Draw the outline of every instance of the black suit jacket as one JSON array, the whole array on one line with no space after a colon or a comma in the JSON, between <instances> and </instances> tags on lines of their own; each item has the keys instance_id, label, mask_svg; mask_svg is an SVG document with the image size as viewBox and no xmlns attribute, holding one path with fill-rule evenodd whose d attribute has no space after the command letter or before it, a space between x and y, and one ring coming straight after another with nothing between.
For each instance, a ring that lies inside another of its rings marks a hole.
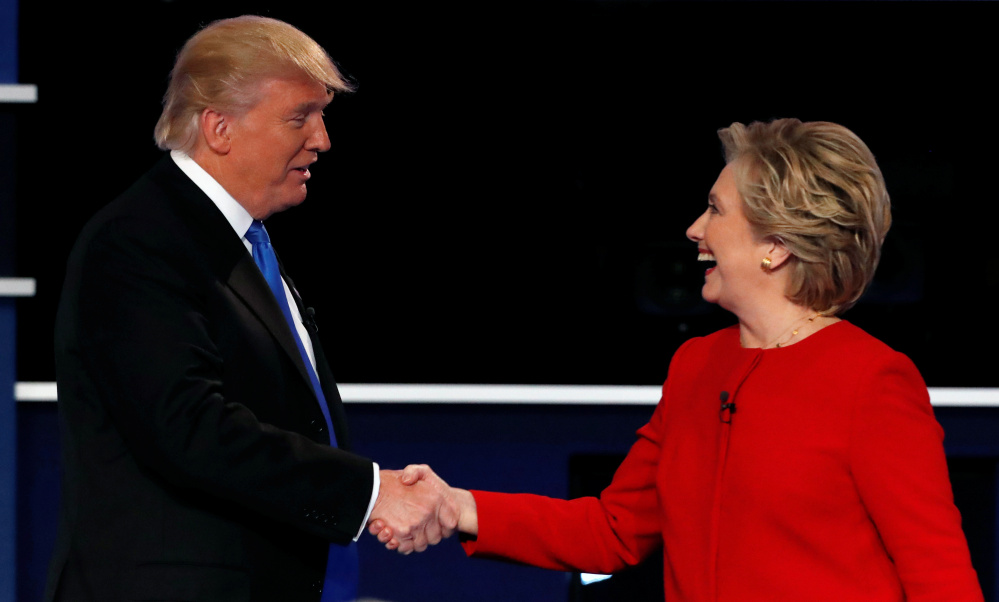
<instances>
[{"instance_id":1,"label":"black suit jacket","mask_svg":"<svg viewBox=\"0 0 999 602\"><path fill-rule=\"evenodd\" d=\"M162 600L261 601L318 599L329 542L348 543L361 526L373 485L372 462L351 454L339 395L318 340L313 336L318 371L341 449L331 448L325 422L288 326L264 278L220 211L167 156L87 224L71 254L56 323L56 360L64 468L60 525L45 600Z\"/></svg>"}]
</instances>

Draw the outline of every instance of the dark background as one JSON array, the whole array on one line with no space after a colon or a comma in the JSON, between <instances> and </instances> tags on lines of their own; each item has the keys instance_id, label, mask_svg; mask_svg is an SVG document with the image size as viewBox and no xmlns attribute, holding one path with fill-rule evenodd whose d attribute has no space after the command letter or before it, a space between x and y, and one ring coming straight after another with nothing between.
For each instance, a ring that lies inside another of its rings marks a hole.
<instances>
[{"instance_id":1,"label":"dark background","mask_svg":"<svg viewBox=\"0 0 999 602\"><path fill-rule=\"evenodd\" d=\"M83 222L159 158L151 135L175 52L195 30L216 18L252 12L288 20L318 40L359 87L355 94L337 97L326 112L333 147L314 167L307 203L268 222L279 252L316 315L337 377L341 382L440 382L658 384L678 343L733 322L733 317L699 300L703 269L683 232L704 207L707 192L724 163L715 131L731 123L789 116L842 123L857 132L877 155L892 194L895 220L874 289L847 317L914 359L931 386L997 386L991 353L975 351L999 332L992 310L999 284L999 262L992 251L995 158L993 26L998 7L991 3L765 3L512 0L465 2L218 2L175 0L134 2L118 15L77 4L54 15L48 3L21 2L21 81L39 84L39 103L4 108L17 113L17 274L38 278L38 297L20 309L18 380L52 380L51 327L67 253Z\"/></svg>"},{"instance_id":2,"label":"dark background","mask_svg":"<svg viewBox=\"0 0 999 602\"><path fill-rule=\"evenodd\" d=\"M13 116L17 205L0 216L0 235L16 237L16 275L37 278L38 296L18 306L18 380L53 381L52 323L69 247L85 221L160 158L151 136L175 52L199 27L217 18L253 12L287 20L318 40L358 86L357 93L336 98L326 113L334 148L315 165L307 203L268 222L276 246L317 317L335 372L341 382L426 382L659 384L679 342L732 323L733 317L699 300L703 269L683 231L704 208L707 192L723 164L716 130L731 123L790 116L843 123L859 134L877 155L892 194L895 222L874 287L846 317L913 358L931 386L999 386L992 347L999 330L994 301L999 293L999 260L994 251L996 168L994 3L520 1L291 3L248 1L143 0L118 8L23 1L20 7L20 81L39 84L38 104L0 106ZM390 468L425 461L458 486L564 497L597 491L652 410L645 406L349 405L357 449ZM417 557L386 554L372 538L362 538L362 593L395 600L639 600L611 593L619 577L584 592L569 575L493 562L466 562L453 540ZM18 404L18 590L25 600L38 599L54 537L59 467L55 404ZM954 490L988 601L996 596L996 409L936 408L944 428ZM628 578L646 588L660 586L658 578L635 572Z\"/></svg>"}]
</instances>

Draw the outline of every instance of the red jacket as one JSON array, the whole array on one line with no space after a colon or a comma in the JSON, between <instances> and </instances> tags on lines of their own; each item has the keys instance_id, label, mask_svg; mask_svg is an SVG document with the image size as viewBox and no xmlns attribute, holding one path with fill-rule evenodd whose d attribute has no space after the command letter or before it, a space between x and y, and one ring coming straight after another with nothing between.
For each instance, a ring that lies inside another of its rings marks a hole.
<instances>
[{"instance_id":1,"label":"red jacket","mask_svg":"<svg viewBox=\"0 0 999 602\"><path fill-rule=\"evenodd\" d=\"M720 601L955 602L983 600L952 496L942 444L943 432L934 417L923 380L910 360L847 322L839 322L790 347L765 350L740 348L737 327L686 342L675 354L659 405L601 498L555 500L538 496L473 492L478 506L479 538L464 544L470 555L505 558L547 568L609 573L635 563L663 546L665 591L668 602ZM723 396L736 410L721 410Z\"/></svg>"}]
</instances>

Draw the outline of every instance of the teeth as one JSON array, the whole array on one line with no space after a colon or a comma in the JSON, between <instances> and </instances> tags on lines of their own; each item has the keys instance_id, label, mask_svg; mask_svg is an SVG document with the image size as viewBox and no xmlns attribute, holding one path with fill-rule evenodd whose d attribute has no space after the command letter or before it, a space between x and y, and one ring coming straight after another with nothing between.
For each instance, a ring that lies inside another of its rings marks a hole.
<instances>
[{"instance_id":1,"label":"teeth","mask_svg":"<svg viewBox=\"0 0 999 602\"><path fill-rule=\"evenodd\" d=\"M715 258L713 254L702 252L698 254L698 261L715 261Z\"/></svg>"}]
</instances>

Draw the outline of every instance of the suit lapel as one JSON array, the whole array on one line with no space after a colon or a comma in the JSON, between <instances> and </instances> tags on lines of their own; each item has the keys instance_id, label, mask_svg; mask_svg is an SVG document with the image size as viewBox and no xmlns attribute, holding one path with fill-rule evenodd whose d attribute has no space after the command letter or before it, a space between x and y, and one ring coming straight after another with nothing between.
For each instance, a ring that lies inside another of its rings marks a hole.
<instances>
[{"instance_id":1,"label":"suit lapel","mask_svg":"<svg viewBox=\"0 0 999 602\"><path fill-rule=\"evenodd\" d=\"M265 279L229 223L211 200L180 170L169 156L164 156L150 173L151 178L165 190L178 213L190 229L192 241L200 247L204 256L220 281L224 283L243 302L268 330L291 361L311 391L311 381L287 322Z\"/></svg>"},{"instance_id":2,"label":"suit lapel","mask_svg":"<svg viewBox=\"0 0 999 602\"><path fill-rule=\"evenodd\" d=\"M257 317L277 341L279 345L296 367L300 375L311 390L311 381L290 328L274 296L262 274L247 252L237 262L225 283Z\"/></svg>"},{"instance_id":3,"label":"suit lapel","mask_svg":"<svg viewBox=\"0 0 999 602\"><path fill-rule=\"evenodd\" d=\"M331 371L318 336L318 326L315 321L314 316L310 315L292 279L285 273L283 265L278 257L282 275L291 292L300 314L305 321L307 331L311 341L316 360L316 371L325 397L337 440L337 447L346 450L350 450L350 442L346 424L346 418L342 402L335 379Z\"/></svg>"}]
</instances>

